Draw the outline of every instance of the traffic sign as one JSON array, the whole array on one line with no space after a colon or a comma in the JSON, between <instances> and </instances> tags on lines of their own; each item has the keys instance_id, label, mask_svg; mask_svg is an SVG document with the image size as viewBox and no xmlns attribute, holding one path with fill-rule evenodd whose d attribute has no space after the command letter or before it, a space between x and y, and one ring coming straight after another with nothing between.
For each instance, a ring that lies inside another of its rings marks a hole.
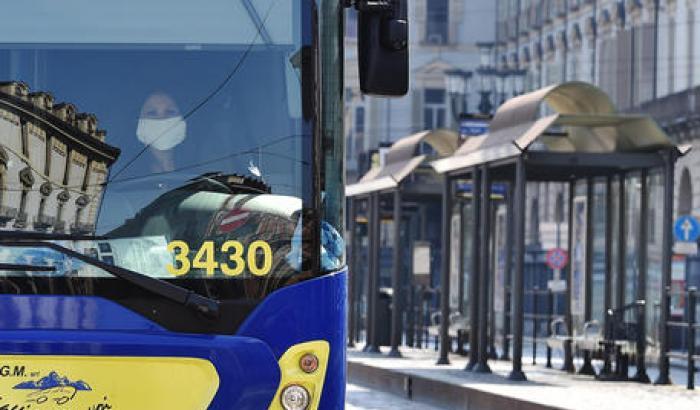
<instances>
[{"instance_id":1,"label":"traffic sign","mask_svg":"<svg viewBox=\"0 0 700 410\"><path fill-rule=\"evenodd\" d=\"M547 284L547 288L553 292L564 292L566 289L566 281L561 279L555 279L553 280L548 280Z\"/></svg>"},{"instance_id":2,"label":"traffic sign","mask_svg":"<svg viewBox=\"0 0 700 410\"><path fill-rule=\"evenodd\" d=\"M552 248L547 252L546 257L546 262L547 266L554 270L558 270L562 269L567 265L569 257L567 251L561 248Z\"/></svg>"},{"instance_id":3,"label":"traffic sign","mask_svg":"<svg viewBox=\"0 0 700 410\"><path fill-rule=\"evenodd\" d=\"M674 225L674 231L675 235L680 241L689 242L693 242L697 240L700 235L700 224L697 219L691 216L685 215L687 216L682 216L677 219Z\"/></svg>"},{"instance_id":4,"label":"traffic sign","mask_svg":"<svg viewBox=\"0 0 700 410\"><path fill-rule=\"evenodd\" d=\"M677 241L673 247L673 253L681 255L696 255L698 252L698 246L697 242L693 242Z\"/></svg>"},{"instance_id":5,"label":"traffic sign","mask_svg":"<svg viewBox=\"0 0 700 410\"><path fill-rule=\"evenodd\" d=\"M488 132L489 126L488 120L482 119L462 119L460 122L460 134L462 137L475 136L484 134Z\"/></svg>"}]
</instances>

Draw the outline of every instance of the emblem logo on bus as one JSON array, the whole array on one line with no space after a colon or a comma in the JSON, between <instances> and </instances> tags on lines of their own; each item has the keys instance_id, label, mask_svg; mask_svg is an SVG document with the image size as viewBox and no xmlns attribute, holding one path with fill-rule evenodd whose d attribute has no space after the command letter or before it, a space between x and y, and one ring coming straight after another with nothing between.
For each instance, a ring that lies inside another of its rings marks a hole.
<instances>
[{"instance_id":1,"label":"emblem logo on bus","mask_svg":"<svg viewBox=\"0 0 700 410\"><path fill-rule=\"evenodd\" d=\"M18 384L13 387L14 390L31 390L26 397L26 402L41 405L45 404L52 405L63 405L74 399L79 392L84 391L91 391L92 389L88 384L81 380L75 381L71 381L68 377L60 376L57 372L53 371L46 376L34 381L26 381Z\"/></svg>"}]
</instances>

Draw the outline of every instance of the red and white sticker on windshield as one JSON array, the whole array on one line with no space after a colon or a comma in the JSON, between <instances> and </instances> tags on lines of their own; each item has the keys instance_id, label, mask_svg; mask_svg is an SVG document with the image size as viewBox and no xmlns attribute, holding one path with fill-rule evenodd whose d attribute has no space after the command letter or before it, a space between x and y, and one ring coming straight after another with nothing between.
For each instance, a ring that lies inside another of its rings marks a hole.
<instances>
[{"instance_id":1,"label":"red and white sticker on windshield","mask_svg":"<svg viewBox=\"0 0 700 410\"><path fill-rule=\"evenodd\" d=\"M219 233L228 233L235 230L245 224L246 221L249 216L250 212L240 209L233 209L226 214L221 220L219 224Z\"/></svg>"}]
</instances>

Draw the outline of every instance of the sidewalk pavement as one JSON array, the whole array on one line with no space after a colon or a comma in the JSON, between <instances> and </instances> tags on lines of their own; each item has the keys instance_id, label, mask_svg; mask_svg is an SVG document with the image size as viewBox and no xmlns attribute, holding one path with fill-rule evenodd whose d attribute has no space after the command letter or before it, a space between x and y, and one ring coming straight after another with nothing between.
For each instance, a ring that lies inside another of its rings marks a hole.
<instances>
[{"instance_id":1,"label":"sidewalk pavement","mask_svg":"<svg viewBox=\"0 0 700 410\"><path fill-rule=\"evenodd\" d=\"M463 370L468 358L456 355L450 355L450 365L436 367L437 353L431 350L402 348L403 358L389 358L385 355L363 353L358 349L348 349L348 374L350 382L395 394L443 408L477 410L505 409L512 410L542 410L546 409L597 410L696 410L700 408L700 390L688 391L683 385L659 386L629 382L600 382L589 376L568 374L559 370L546 368L543 364L533 365L523 363L523 369L529 380L525 382L514 382L507 379L512 364L508 361L489 361L493 374L477 374ZM685 380L675 380L677 384Z\"/></svg>"},{"instance_id":2,"label":"sidewalk pavement","mask_svg":"<svg viewBox=\"0 0 700 410\"><path fill-rule=\"evenodd\" d=\"M346 388L346 403L345 410L385 410L389 409L412 410L440 410L440 408L412 401L405 398L382 392L373 389L352 384L348 384Z\"/></svg>"}]
</instances>

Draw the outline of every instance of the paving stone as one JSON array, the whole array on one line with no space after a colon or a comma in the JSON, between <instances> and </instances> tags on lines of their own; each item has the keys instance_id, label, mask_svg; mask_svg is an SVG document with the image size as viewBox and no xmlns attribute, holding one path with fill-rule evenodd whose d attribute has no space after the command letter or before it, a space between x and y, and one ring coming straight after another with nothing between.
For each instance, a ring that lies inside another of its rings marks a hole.
<instances>
[{"instance_id":1,"label":"paving stone","mask_svg":"<svg viewBox=\"0 0 700 410\"><path fill-rule=\"evenodd\" d=\"M389 358L384 355L363 353L357 350L350 350L348 356L349 361L411 375L419 376L500 395L549 406L575 410L603 410L607 409L620 410L670 410L700 409L700 390L690 391L685 389L684 385L659 386L629 382L600 382L589 376L569 374L555 369L548 369L542 364L535 365L523 363L523 369L528 378L528 382L512 382L506 378L511 368L511 363L507 361L489 361L493 374L477 374L463 370L467 362L467 358L456 355L450 355L451 364L447 366L436 366L437 352L431 351L403 348L403 358ZM653 381L654 370L650 369L650 375ZM676 380L677 383L685 380Z\"/></svg>"}]
</instances>

